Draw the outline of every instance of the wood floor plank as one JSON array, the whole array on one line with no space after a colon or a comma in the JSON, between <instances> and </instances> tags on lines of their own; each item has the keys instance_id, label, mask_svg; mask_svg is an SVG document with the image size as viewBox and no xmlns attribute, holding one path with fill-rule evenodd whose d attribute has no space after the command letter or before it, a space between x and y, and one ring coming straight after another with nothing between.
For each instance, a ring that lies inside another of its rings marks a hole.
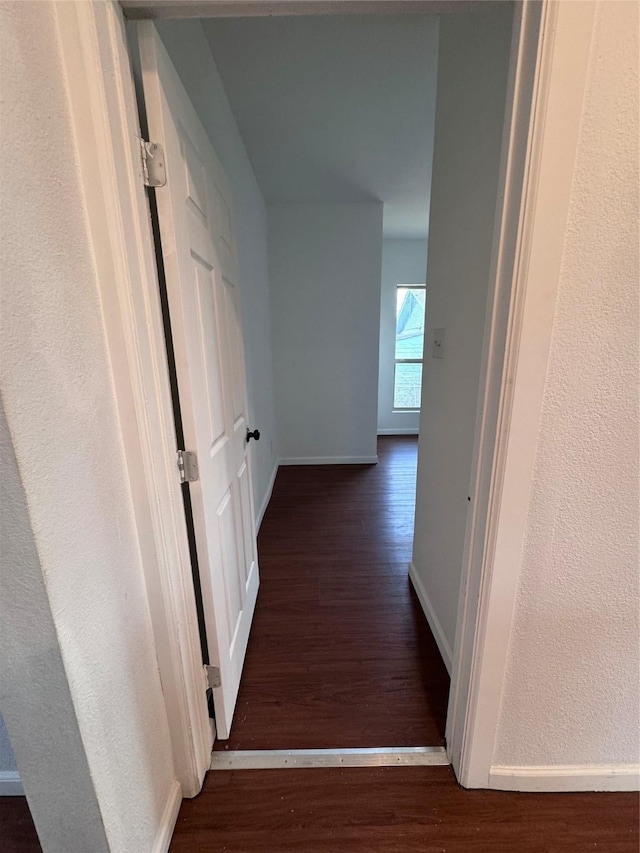
<instances>
[{"instance_id":1,"label":"wood floor plank","mask_svg":"<svg viewBox=\"0 0 640 853\"><path fill-rule=\"evenodd\" d=\"M13 796L9 797L0 797L0 852L5 853L40 853L41 848L26 798L22 796Z\"/></svg>"},{"instance_id":2,"label":"wood floor plank","mask_svg":"<svg viewBox=\"0 0 640 853\"><path fill-rule=\"evenodd\" d=\"M230 740L216 744L216 749L265 749L439 745L443 743L449 677L407 576L412 547L418 439L412 436L380 438L377 465L286 466L280 469L259 536L261 586Z\"/></svg>"},{"instance_id":3,"label":"wood floor plank","mask_svg":"<svg viewBox=\"0 0 640 853\"><path fill-rule=\"evenodd\" d=\"M183 802L170 853L205 853L223 850L227 853L389 853L581 853L600 850L609 853L635 853L638 849L638 796L633 794L524 794L462 790L455 781L450 767L393 767L385 768L219 771L209 773L202 793L195 800Z\"/></svg>"},{"instance_id":4,"label":"wood floor plank","mask_svg":"<svg viewBox=\"0 0 640 853\"><path fill-rule=\"evenodd\" d=\"M391 439L380 442L380 466L353 470L345 465L282 470L259 537L263 582L231 742L245 748L300 748L435 745L442 742L448 684L446 672L405 574L411 548L416 441ZM638 794L525 794L462 790L446 766L336 769L219 771L208 774L202 794L182 804L171 848L172 853L393 853L638 853ZM0 848L3 853L37 853L40 848L25 798L0 798ZM285 515L293 511L297 522L289 537ZM356 543L347 541L360 528Z\"/></svg>"}]
</instances>

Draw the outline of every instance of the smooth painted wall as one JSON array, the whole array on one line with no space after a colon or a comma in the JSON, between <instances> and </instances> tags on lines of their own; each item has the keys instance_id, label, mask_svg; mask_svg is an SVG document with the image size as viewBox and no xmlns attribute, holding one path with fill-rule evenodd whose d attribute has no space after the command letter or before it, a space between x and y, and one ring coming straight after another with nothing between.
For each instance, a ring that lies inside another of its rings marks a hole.
<instances>
[{"instance_id":1,"label":"smooth painted wall","mask_svg":"<svg viewBox=\"0 0 640 853\"><path fill-rule=\"evenodd\" d=\"M103 311L85 212L54 3L9 3L1 6L3 42L0 73L2 92L2 152L0 226L4 250L1 263L0 385L7 423L0 421L2 460L2 640L1 705L19 769L44 849L69 853L109 850L130 853L153 849L175 782L172 753L106 341Z\"/></svg>"},{"instance_id":2,"label":"smooth painted wall","mask_svg":"<svg viewBox=\"0 0 640 853\"><path fill-rule=\"evenodd\" d=\"M382 250L381 303L379 357L378 414L378 434L418 433L420 412L402 412L393 410L396 307L397 286L401 284L426 284L427 240L406 240L384 239Z\"/></svg>"},{"instance_id":3,"label":"smooth painted wall","mask_svg":"<svg viewBox=\"0 0 640 853\"><path fill-rule=\"evenodd\" d=\"M259 515L269 495L269 489L279 455L276 430L270 305L268 271L267 218L265 203L256 179L201 23L195 20L156 21L161 38L194 105L227 175L233 192L238 262L238 271L244 339L250 428L259 428L261 436L260 442L252 442L251 457L255 509Z\"/></svg>"},{"instance_id":4,"label":"smooth painted wall","mask_svg":"<svg viewBox=\"0 0 640 853\"><path fill-rule=\"evenodd\" d=\"M426 335L417 481L416 528L412 563L431 607L432 625L445 659L450 658L454 643L465 534L482 347L492 245L512 27L512 7L505 5L483 4L471 14L441 16L433 175L428 246ZM444 358L431 357L433 330L445 328Z\"/></svg>"},{"instance_id":5,"label":"smooth painted wall","mask_svg":"<svg viewBox=\"0 0 640 853\"><path fill-rule=\"evenodd\" d=\"M599 2L597 10L574 174L537 450L497 738L494 765L583 765L589 768L639 763L638 712L640 705L638 483L639 268L638 95L639 18L637 3Z\"/></svg>"},{"instance_id":6,"label":"smooth painted wall","mask_svg":"<svg viewBox=\"0 0 640 853\"><path fill-rule=\"evenodd\" d=\"M356 461L373 460L376 456L376 438L382 232L382 203L274 204L268 207L270 274L272 306L275 380L280 452L283 460Z\"/></svg>"},{"instance_id":7,"label":"smooth painted wall","mask_svg":"<svg viewBox=\"0 0 640 853\"><path fill-rule=\"evenodd\" d=\"M423 238L428 230L428 202L431 179L437 67L438 15L437 14L348 14L210 18L203 23L267 204L306 202L318 203L384 201L385 236L396 239Z\"/></svg>"}]
</instances>

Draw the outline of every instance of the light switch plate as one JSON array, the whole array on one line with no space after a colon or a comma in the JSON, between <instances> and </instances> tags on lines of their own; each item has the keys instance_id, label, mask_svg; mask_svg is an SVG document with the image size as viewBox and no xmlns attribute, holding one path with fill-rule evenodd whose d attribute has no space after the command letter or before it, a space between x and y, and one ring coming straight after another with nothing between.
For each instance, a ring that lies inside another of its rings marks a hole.
<instances>
[{"instance_id":1,"label":"light switch plate","mask_svg":"<svg viewBox=\"0 0 640 853\"><path fill-rule=\"evenodd\" d=\"M444 358L444 352L445 328L433 329L432 348L432 358Z\"/></svg>"}]
</instances>

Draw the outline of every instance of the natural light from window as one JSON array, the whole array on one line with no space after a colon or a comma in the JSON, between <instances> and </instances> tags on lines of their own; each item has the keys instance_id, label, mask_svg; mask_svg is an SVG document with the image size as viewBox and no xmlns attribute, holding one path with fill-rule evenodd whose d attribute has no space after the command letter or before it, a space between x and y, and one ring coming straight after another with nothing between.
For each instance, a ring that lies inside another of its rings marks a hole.
<instances>
[{"instance_id":1,"label":"natural light from window","mask_svg":"<svg viewBox=\"0 0 640 853\"><path fill-rule=\"evenodd\" d=\"M423 362L425 312L426 289L424 285L399 285L397 289L396 318L394 390L394 410L415 410L420 409Z\"/></svg>"}]
</instances>

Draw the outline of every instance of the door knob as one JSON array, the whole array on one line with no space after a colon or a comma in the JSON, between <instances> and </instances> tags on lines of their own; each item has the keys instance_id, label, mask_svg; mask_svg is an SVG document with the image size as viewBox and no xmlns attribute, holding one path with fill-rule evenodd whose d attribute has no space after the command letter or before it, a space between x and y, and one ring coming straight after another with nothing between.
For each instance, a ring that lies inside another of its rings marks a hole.
<instances>
[{"instance_id":1,"label":"door knob","mask_svg":"<svg viewBox=\"0 0 640 853\"><path fill-rule=\"evenodd\" d=\"M257 441L260 439L260 433L257 429L253 431L250 431L247 427L246 435L246 439L248 443L252 438Z\"/></svg>"}]
</instances>

